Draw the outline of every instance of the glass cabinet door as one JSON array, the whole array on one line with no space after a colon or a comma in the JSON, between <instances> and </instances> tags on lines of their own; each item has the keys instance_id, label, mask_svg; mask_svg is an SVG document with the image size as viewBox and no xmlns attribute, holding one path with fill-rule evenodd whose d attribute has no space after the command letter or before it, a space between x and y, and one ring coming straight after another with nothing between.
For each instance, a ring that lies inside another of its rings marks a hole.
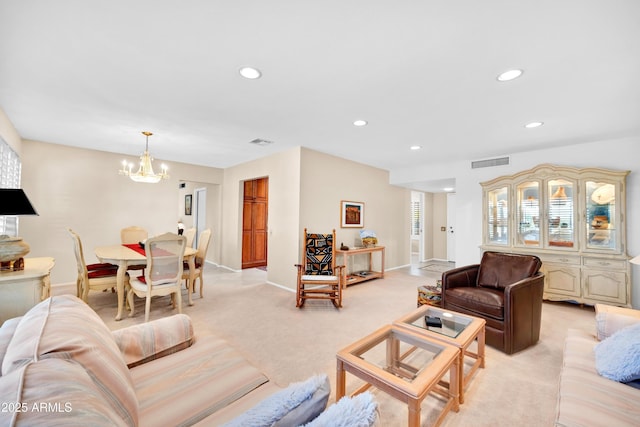
<instances>
[{"instance_id":1,"label":"glass cabinet door","mask_svg":"<svg viewBox=\"0 0 640 427\"><path fill-rule=\"evenodd\" d=\"M509 245L509 232L508 216L509 212L508 199L508 188L507 186L492 190L487 192L487 234L487 244Z\"/></svg>"},{"instance_id":2,"label":"glass cabinet door","mask_svg":"<svg viewBox=\"0 0 640 427\"><path fill-rule=\"evenodd\" d=\"M562 179L548 180L547 191L548 202L547 221L547 243L549 247L561 247L572 248L576 246L575 237L575 219L574 204L575 186L574 182Z\"/></svg>"},{"instance_id":3,"label":"glass cabinet door","mask_svg":"<svg viewBox=\"0 0 640 427\"><path fill-rule=\"evenodd\" d=\"M616 188L613 184L601 182L590 181L586 181L586 216L587 248L592 249L617 249L616 232Z\"/></svg>"},{"instance_id":4,"label":"glass cabinet door","mask_svg":"<svg viewBox=\"0 0 640 427\"><path fill-rule=\"evenodd\" d=\"M540 183L536 181L520 183L516 188L517 194L517 245L521 245L541 247L540 230Z\"/></svg>"}]
</instances>

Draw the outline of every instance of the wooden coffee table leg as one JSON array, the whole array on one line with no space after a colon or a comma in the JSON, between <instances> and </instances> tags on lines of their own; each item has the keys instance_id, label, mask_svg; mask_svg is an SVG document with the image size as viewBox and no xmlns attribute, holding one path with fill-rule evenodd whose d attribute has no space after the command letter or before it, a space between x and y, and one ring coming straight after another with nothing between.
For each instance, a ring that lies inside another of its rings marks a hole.
<instances>
[{"instance_id":1,"label":"wooden coffee table leg","mask_svg":"<svg viewBox=\"0 0 640 427\"><path fill-rule=\"evenodd\" d=\"M479 333L477 339L477 353L478 357L480 360L480 368L485 368L485 327L483 327Z\"/></svg>"},{"instance_id":2,"label":"wooden coffee table leg","mask_svg":"<svg viewBox=\"0 0 640 427\"><path fill-rule=\"evenodd\" d=\"M408 403L408 427L420 427L421 409L421 401L412 399Z\"/></svg>"},{"instance_id":3,"label":"wooden coffee table leg","mask_svg":"<svg viewBox=\"0 0 640 427\"><path fill-rule=\"evenodd\" d=\"M459 385L461 382L458 376L463 377L463 375L460 375L460 369L455 362L450 369L450 380L449 391L450 395L453 399L453 406L452 408L454 412L459 412L460 397L462 394Z\"/></svg>"},{"instance_id":4,"label":"wooden coffee table leg","mask_svg":"<svg viewBox=\"0 0 640 427\"><path fill-rule=\"evenodd\" d=\"M460 354L458 360L458 386L459 404L464 404L464 366L465 350L460 348Z\"/></svg>"},{"instance_id":5,"label":"wooden coffee table leg","mask_svg":"<svg viewBox=\"0 0 640 427\"><path fill-rule=\"evenodd\" d=\"M336 373L337 371L336 384L336 402L345 395L346 374L344 369L344 365L341 360L337 360L337 366Z\"/></svg>"}]
</instances>

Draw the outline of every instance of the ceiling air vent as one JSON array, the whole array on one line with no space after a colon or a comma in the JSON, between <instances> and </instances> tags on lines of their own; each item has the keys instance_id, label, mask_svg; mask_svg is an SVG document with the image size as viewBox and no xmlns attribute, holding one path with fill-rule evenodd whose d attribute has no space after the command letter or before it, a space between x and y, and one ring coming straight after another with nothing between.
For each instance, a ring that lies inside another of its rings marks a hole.
<instances>
[{"instance_id":1,"label":"ceiling air vent","mask_svg":"<svg viewBox=\"0 0 640 427\"><path fill-rule=\"evenodd\" d=\"M506 165L510 165L509 164L510 157L500 157L502 158L486 159L487 160L472 161L471 164L472 169L490 167Z\"/></svg>"},{"instance_id":2,"label":"ceiling air vent","mask_svg":"<svg viewBox=\"0 0 640 427\"><path fill-rule=\"evenodd\" d=\"M272 144L274 142L263 139L258 138L251 141L249 142L252 144L260 146L264 146Z\"/></svg>"}]
</instances>

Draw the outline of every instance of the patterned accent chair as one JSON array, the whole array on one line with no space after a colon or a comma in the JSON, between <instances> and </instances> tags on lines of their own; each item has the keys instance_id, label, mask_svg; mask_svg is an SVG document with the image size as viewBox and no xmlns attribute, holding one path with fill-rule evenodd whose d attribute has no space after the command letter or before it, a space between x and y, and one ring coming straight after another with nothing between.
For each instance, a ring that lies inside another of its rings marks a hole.
<instances>
[{"instance_id":1,"label":"patterned accent chair","mask_svg":"<svg viewBox=\"0 0 640 427\"><path fill-rule=\"evenodd\" d=\"M342 289L346 281L344 265L335 266L335 229L329 234L308 233L305 227L304 232L304 244L302 250L302 264L296 264L297 270L297 283L296 306L301 309L307 299L321 299L330 300L338 308L342 307Z\"/></svg>"}]
</instances>

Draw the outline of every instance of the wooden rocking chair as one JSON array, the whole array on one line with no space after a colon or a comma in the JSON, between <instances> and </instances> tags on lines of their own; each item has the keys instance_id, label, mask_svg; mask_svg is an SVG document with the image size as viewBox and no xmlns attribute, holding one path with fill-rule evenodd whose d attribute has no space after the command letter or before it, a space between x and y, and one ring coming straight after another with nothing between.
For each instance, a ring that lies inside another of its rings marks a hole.
<instances>
[{"instance_id":1,"label":"wooden rocking chair","mask_svg":"<svg viewBox=\"0 0 640 427\"><path fill-rule=\"evenodd\" d=\"M308 233L305 227L304 232L304 244L302 250L302 264L296 264L297 270L297 284L296 307L301 308L304 304L306 299L323 299L330 300L338 308L342 307L342 289L346 279L344 266L335 266L335 228L331 234Z\"/></svg>"}]
</instances>

